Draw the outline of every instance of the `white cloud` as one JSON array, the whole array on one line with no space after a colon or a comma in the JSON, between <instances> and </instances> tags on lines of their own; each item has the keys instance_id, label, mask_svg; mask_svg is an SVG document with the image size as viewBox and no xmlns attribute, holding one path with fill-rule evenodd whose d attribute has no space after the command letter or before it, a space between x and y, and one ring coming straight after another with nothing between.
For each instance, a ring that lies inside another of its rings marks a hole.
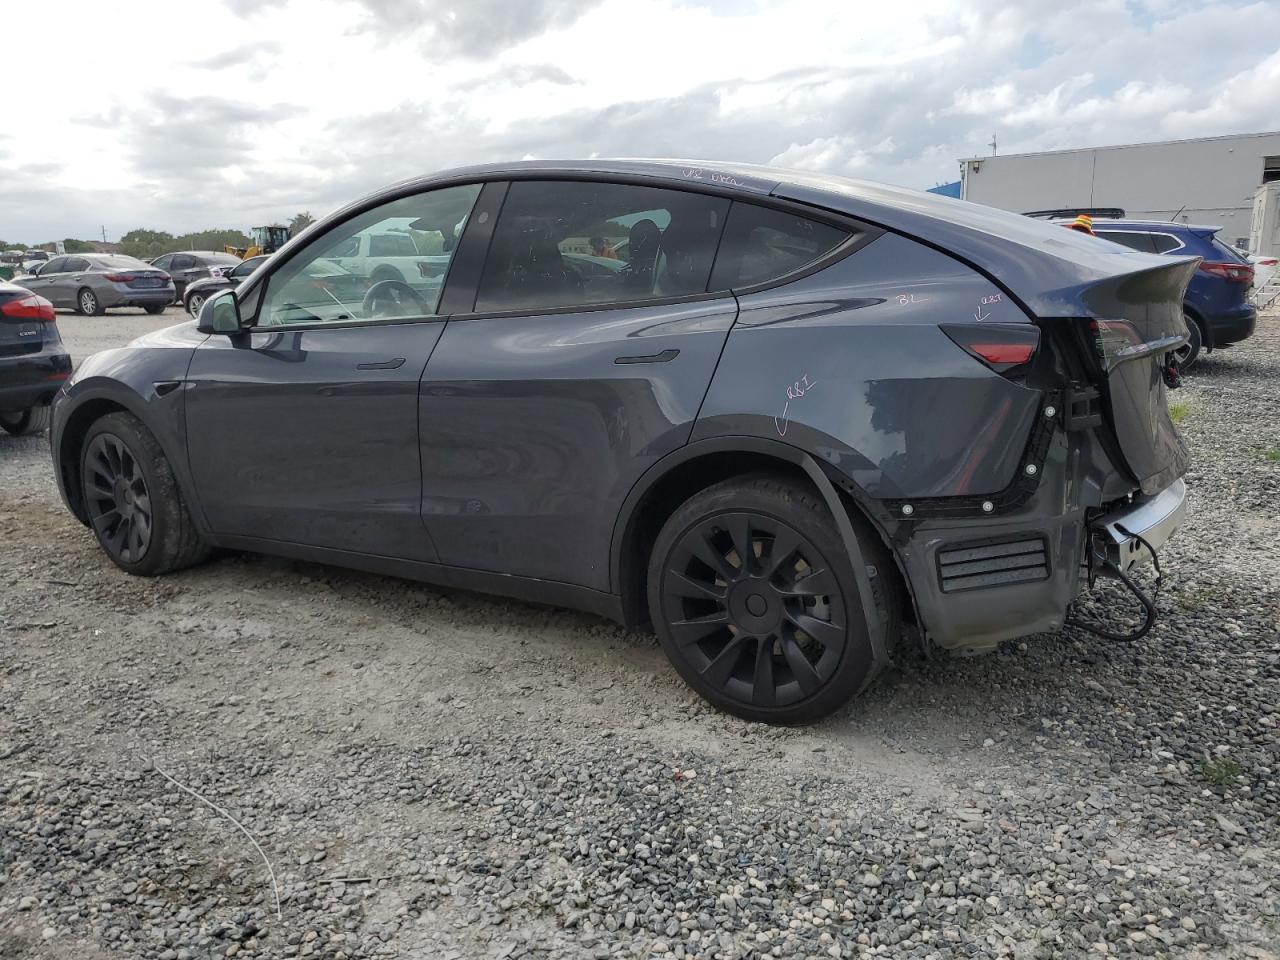
<instances>
[{"instance_id":1,"label":"white cloud","mask_svg":"<svg viewBox=\"0 0 1280 960\"><path fill-rule=\"evenodd\" d=\"M213 0L198 4L140 0L126 17L101 0L70 0L56 8L30 8L5 52L8 75L32 78L35 94L9 114L8 137L0 140L0 238L27 242L150 226L176 231L267 222L306 208L318 214L388 181L450 165L525 156L670 155L790 164L921 186L955 177L957 158L981 152L994 131L1004 152L1280 128L1280 4L1258 0L1024 0L921 0L910 5L820 0L470 0L466 5L425 0Z\"/></svg>"}]
</instances>

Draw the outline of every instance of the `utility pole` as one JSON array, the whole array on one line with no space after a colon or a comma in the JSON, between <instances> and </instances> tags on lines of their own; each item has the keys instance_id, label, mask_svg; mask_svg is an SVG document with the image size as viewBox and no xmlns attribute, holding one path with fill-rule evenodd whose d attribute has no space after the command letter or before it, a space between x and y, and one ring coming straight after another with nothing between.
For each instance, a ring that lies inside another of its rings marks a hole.
<instances>
[{"instance_id":1,"label":"utility pole","mask_svg":"<svg viewBox=\"0 0 1280 960\"><path fill-rule=\"evenodd\" d=\"M996 135L993 131L992 139L989 145L992 150L992 156L995 156L997 152L997 140Z\"/></svg>"},{"instance_id":2,"label":"utility pole","mask_svg":"<svg viewBox=\"0 0 1280 960\"><path fill-rule=\"evenodd\" d=\"M101 225L102 239L104 244L107 242L106 237L105 229L105 225Z\"/></svg>"}]
</instances>

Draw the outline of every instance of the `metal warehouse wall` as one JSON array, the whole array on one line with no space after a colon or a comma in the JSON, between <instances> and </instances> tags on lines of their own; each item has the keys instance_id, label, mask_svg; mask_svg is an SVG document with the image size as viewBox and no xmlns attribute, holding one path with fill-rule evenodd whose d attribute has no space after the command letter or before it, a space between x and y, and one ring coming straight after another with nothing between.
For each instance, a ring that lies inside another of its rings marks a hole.
<instances>
[{"instance_id":1,"label":"metal warehouse wall","mask_svg":"<svg viewBox=\"0 0 1280 960\"><path fill-rule=\"evenodd\" d=\"M1231 243L1249 238L1254 193L1263 180L1264 158L1280 156L1280 132L1038 153L962 159L962 198L1018 212L1049 208L1117 206L1133 217L1167 220L1185 206L1178 219L1183 222L1223 225L1221 237Z\"/></svg>"}]
</instances>

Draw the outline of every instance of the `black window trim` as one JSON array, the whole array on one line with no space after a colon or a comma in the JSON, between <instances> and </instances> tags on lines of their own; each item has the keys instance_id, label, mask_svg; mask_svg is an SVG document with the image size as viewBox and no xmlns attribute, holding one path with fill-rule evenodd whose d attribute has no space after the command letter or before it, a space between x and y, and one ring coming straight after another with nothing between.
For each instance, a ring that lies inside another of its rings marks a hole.
<instances>
[{"instance_id":1,"label":"black window trim","mask_svg":"<svg viewBox=\"0 0 1280 960\"><path fill-rule=\"evenodd\" d=\"M687 183L652 174L628 174L588 171L553 171L531 170L480 175L466 174L443 178L426 186L418 179L364 198L345 209L341 219L327 226L326 233L373 209L410 196L457 186L478 185L482 188L472 212L478 210L486 186L493 184L500 188L503 205L510 184L523 181L598 182L649 187L727 198L732 202L751 203L803 217L849 231L851 237L820 258L791 273L757 284L707 293L611 303L570 305L566 307L546 308L537 314L528 311L474 312L481 276L477 276L468 290L454 292L464 303L469 293L472 311L442 312L428 316L264 327L256 323L265 283L313 241L291 250L287 246L272 256L271 271L250 284L246 281L233 292L247 321L242 333L319 330L369 326L541 316L675 305L754 294L806 278L853 254L889 231L883 226L818 206L702 180ZM487 227L489 243L501 211L501 205L485 226L479 225L475 216L469 217L443 282L440 304L444 305L451 275L469 234ZM487 242L481 272L488 253Z\"/></svg>"}]
</instances>

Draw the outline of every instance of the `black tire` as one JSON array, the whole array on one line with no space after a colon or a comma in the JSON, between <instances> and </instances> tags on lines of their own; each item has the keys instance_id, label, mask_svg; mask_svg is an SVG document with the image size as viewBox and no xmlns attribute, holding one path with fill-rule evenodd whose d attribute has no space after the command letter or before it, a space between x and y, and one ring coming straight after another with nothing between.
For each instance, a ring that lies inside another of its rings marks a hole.
<instances>
[{"instance_id":1,"label":"black tire","mask_svg":"<svg viewBox=\"0 0 1280 960\"><path fill-rule=\"evenodd\" d=\"M1188 344L1178 350L1173 351L1169 356L1170 361L1180 371L1185 371L1195 364L1202 350L1203 340L1202 330L1197 320L1190 314L1184 312L1184 320L1189 332L1189 339Z\"/></svg>"},{"instance_id":2,"label":"black tire","mask_svg":"<svg viewBox=\"0 0 1280 960\"><path fill-rule=\"evenodd\" d=\"M727 480L695 494L672 514L657 537L648 567L648 599L652 622L665 652L683 678L715 707L745 719L773 723L809 723L838 709L872 680L877 668L848 553L830 513L817 491L802 483L774 476L749 476ZM900 610L895 569L881 541L858 515L851 518L865 560L882 633L881 648L888 651L898 634ZM748 564L740 564L738 543L750 543Z\"/></svg>"},{"instance_id":3,"label":"black tire","mask_svg":"<svg viewBox=\"0 0 1280 960\"><path fill-rule=\"evenodd\" d=\"M77 312L83 315L99 316L105 313L105 309L102 305L100 300L90 288L84 287L77 291L75 308Z\"/></svg>"},{"instance_id":4,"label":"black tire","mask_svg":"<svg viewBox=\"0 0 1280 960\"><path fill-rule=\"evenodd\" d=\"M129 413L112 413L94 422L86 434L80 457L82 491L91 526L105 552L118 567L133 575L153 576L175 571L202 561L210 554L192 521L171 468L158 442L142 422Z\"/></svg>"},{"instance_id":5,"label":"black tire","mask_svg":"<svg viewBox=\"0 0 1280 960\"><path fill-rule=\"evenodd\" d=\"M49 425L50 410L49 406L35 406L19 412L0 413L0 427L8 433L15 436L29 435L45 431Z\"/></svg>"},{"instance_id":6,"label":"black tire","mask_svg":"<svg viewBox=\"0 0 1280 960\"><path fill-rule=\"evenodd\" d=\"M186 302L186 307L187 311L191 317L197 318L201 307L205 301L206 297L203 293L197 291L190 294Z\"/></svg>"},{"instance_id":7,"label":"black tire","mask_svg":"<svg viewBox=\"0 0 1280 960\"><path fill-rule=\"evenodd\" d=\"M147 314L157 315L163 312L166 308L168 304L161 304L159 305L146 305L144 308Z\"/></svg>"}]
</instances>

